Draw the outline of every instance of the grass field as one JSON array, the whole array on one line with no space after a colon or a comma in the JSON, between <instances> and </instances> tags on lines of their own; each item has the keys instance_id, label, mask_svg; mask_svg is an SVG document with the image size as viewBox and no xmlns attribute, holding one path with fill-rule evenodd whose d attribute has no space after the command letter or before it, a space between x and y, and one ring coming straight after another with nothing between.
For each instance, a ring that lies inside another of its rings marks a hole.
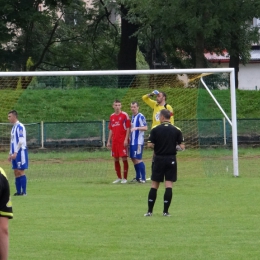
<instances>
[{"instance_id":1,"label":"grass field","mask_svg":"<svg viewBox=\"0 0 260 260\"><path fill-rule=\"evenodd\" d=\"M111 184L115 177L112 160L107 152L66 152L30 153L30 168L27 173L28 179L28 197L12 197L14 214L14 219L10 221L10 247L9 260L59 259L63 260L102 259L199 259L259 259L260 250L259 245L260 220L259 195L260 186L259 175L260 164L259 159L260 149L240 149L239 154L240 177L234 178L231 172L218 171L219 155L223 154L223 160L229 156L227 151L219 150L208 150L201 153L188 150L178 154L179 179L173 190L173 200L170 209L171 217L162 217L162 208L163 186L159 189L153 217L147 218L142 216L147 210L147 197L150 187L149 181L145 184ZM14 179L10 167L6 161L6 154L0 153L1 166L5 169L8 174L12 193L14 193ZM217 169L214 174L207 174L201 156L207 156L208 163ZM151 152L145 151L144 156L149 177ZM134 177L133 167L130 163L129 179Z\"/></svg>"}]
</instances>

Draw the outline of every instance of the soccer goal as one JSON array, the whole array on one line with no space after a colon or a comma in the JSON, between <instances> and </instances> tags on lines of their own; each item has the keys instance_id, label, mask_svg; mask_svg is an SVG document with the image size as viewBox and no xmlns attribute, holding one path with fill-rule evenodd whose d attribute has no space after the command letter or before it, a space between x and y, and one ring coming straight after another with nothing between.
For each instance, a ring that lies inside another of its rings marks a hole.
<instances>
[{"instance_id":1,"label":"soccer goal","mask_svg":"<svg viewBox=\"0 0 260 260\"><path fill-rule=\"evenodd\" d=\"M147 138L150 130L152 115L152 109L142 101L142 96L156 90L166 93L167 98L166 102L174 108L174 124L182 130L187 148L185 152L181 152L177 155L183 163L180 163L180 171L196 171L209 175L230 175L239 176L238 165L236 98L234 75L234 69L229 68L221 69L179 69L157 70L113 71L61 71L39 72L0 72L0 101L1 105L0 120L0 144L1 150L8 150L9 144L9 132L11 128L7 121L7 114L12 108L18 111L19 119L27 128L27 141L29 149L37 153L42 153L42 157L48 164L61 162L67 164L72 161L77 165L72 176L89 176L90 172L94 174L91 178L99 177L104 181L104 177L111 176L115 177L112 161L109 152L105 147L108 133L108 122L110 114L113 113L112 104L115 99L119 99L122 104L122 110L126 112L131 116L130 105L131 101L138 101L140 108L140 112L144 114L148 122L149 129L146 134ZM151 152L144 150L144 158L148 164L147 171L149 176L149 166L151 159ZM63 167L62 173L71 177L72 171ZM46 172L43 168L37 177L42 178ZM130 178L134 175L133 170L130 166L129 174ZM66 158L61 158L60 154L66 152ZM188 163L194 164L189 168L185 168Z\"/></svg>"}]
</instances>

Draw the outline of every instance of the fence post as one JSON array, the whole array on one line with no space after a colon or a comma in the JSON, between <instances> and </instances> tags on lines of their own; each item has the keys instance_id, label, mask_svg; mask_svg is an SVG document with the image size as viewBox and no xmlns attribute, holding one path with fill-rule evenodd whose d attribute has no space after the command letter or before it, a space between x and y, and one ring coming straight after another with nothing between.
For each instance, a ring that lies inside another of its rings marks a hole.
<instances>
[{"instance_id":1,"label":"fence post","mask_svg":"<svg viewBox=\"0 0 260 260\"><path fill-rule=\"evenodd\" d=\"M41 149L44 149L44 123L45 122L41 121Z\"/></svg>"},{"instance_id":2,"label":"fence post","mask_svg":"<svg viewBox=\"0 0 260 260\"><path fill-rule=\"evenodd\" d=\"M228 144L226 142L226 120L224 116L223 121L223 127L224 141L224 145Z\"/></svg>"},{"instance_id":3,"label":"fence post","mask_svg":"<svg viewBox=\"0 0 260 260\"><path fill-rule=\"evenodd\" d=\"M105 148L105 143L106 139L105 130L106 126L104 125L106 125L106 121L104 120L102 120L102 143L103 143L102 147Z\"/></svg>"}]
</instances>

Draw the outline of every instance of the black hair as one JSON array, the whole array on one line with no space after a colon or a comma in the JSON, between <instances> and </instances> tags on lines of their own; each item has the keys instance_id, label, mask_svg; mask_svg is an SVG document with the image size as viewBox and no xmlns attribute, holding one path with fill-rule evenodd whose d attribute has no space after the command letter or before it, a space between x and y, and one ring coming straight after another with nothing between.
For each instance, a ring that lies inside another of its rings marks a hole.
<instances>
[{"instance_id":1,"label":"black hair","mask_svg":"<svg viewBox=\"0 0 260 260\"><path fill-rule=\"evenodd\" d=\"M166 101L167 97L167 96L165 92L161 92L162 94L165 98Z\"/></svg>"},{"instance_id":2,"label":"black hair","mask_svg":"<svg viewBox=\"0 0 260 260\"><path fill-rule=\"evenodd\" d=\"M134 101L130 103L132 104L130 105L132 105L136 104L138 108L139 106L138 102Z\"/></svg>"},{"instance_id":3,"label":"black hair","mask_svg":"<svg viewBox=\"0 0 260 260\"><path fill-rule=\"evenodd\" d=\"M117 99L115 99L113 103L120 103L122 102Z\"/></svg>"},{"instance_id":4,"label":"black hair","mask_svg":"<svg viewBox=\"0 0 260 260\"><path fill-rule=\"evenodd\" d=\"M160 116L161 114L165 119L169 120L171 116L171 112L170 111L166 109L162 109L160 112Z\"/></svg>"},{"instance_id":5,"label":"black hair","mask_svg":"<svg viewBox=\"0 0 260 260\"><path fill-rule=\"evenodd\" d=\"M16 115L14 116L18 117L18 114L16 110L12 110L8 112L8 116L10 114Z\"/></svg>"}]
</instances>

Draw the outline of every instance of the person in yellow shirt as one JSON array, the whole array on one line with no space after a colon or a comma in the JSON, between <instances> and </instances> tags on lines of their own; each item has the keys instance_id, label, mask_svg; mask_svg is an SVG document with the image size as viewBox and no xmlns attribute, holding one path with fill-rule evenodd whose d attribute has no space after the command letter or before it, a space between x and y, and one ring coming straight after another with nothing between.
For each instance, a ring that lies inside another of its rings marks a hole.
<instances>
[{"instance_id":1,"label":"person in yellow shirt","mask_svg":"<svg viewBox=\"0 0 260 260\"><path fill-rule=\"evenodd\" d=\"M151 128L153 128L158 125L160 124L159 116L162 109L166 109L170 111L171 112L171 116L170 121L173 126L174 124L174 117L173 108L168 104L166 102L167 97L165 92L159 92L158 90L154 90L152 93L144 95L142 98L143 101L149 106L153 109L152 126ZM156 101L150 98L156 95Z\"/></svg>"},{"instance_id":2,"label":"person in yellow shirt","mask_svg":"<svg viewBox=\"0 0 260 260\"><path fill-rule=\"evenodd\" d=\"M174 117L173 108L168 104L166 102L167 97L165 92L160 92L157 90L152 91L154 92L142 96L142 100L149 106L153 109L152 124L151 128L152 130L155 126L160 125L160 111L164 109L166 109L170 111L171 113L170 122L173 126L174 124ZM151 169L153 169L154 161L154 156L153 154ZM150 98L156 95L156 101Z\"/></svg>"}]
</instances>

